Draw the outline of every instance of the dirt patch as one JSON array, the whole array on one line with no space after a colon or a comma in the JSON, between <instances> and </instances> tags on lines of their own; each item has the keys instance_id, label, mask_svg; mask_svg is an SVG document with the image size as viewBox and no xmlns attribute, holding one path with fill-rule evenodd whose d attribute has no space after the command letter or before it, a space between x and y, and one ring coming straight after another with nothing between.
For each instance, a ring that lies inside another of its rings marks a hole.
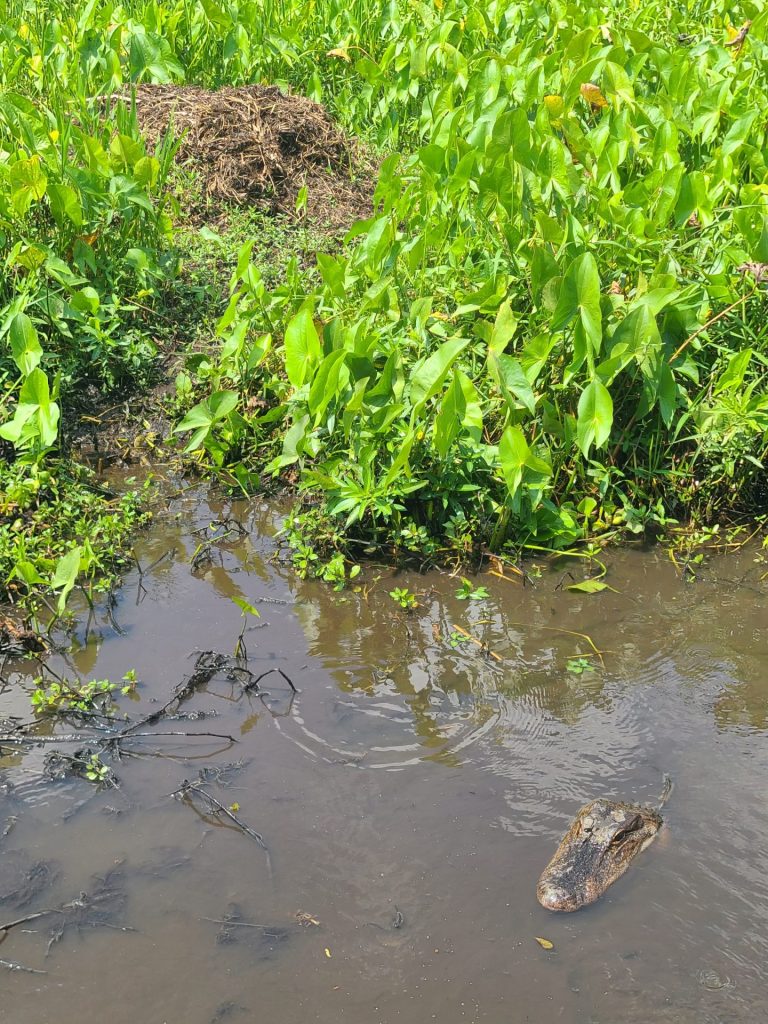
<instances>
[{"instance_id":1,"label":"dirt patch","mask_svg":"<svg viewBox=\"0 0 768 1024\"><path fill-rule=\"evenodd\" d=\"M363 161L360 153L320 104L299 96L284 94L275 86L250 85L210 91L196 86L142 85L136 89L136 109L139 125L153 147L169 127L177 137L183 136L176 162L194 168L202 177L206 201L214 207L229 204L251 204L295 216L297 199L302 186L307 185L306 215L317 227L334 232L349 226L354 220L372 215L372 168Z\"/></svg>"}]
</instances>

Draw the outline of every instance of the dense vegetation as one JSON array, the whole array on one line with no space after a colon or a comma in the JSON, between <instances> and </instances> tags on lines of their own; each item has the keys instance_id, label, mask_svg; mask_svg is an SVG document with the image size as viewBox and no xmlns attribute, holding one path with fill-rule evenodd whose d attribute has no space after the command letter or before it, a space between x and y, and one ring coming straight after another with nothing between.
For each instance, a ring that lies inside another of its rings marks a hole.
<instances>
[{"instance_id":1,"label":"dense vegetation","mask_svg":"<svg viewBox=\"0 0 768 1024\"><path fill-rule=\"evenodd\" d=\"M346 551L351 542L435 555L440 548L568 546L597 533L663 527L671 519L711 521L727 513L758 516L765 507L768 434L766 291L768 272L768 15L762 3L629 3L600 8L585 3L373 3L362 0L113 3L10 0L0 34L0 257L5 268L0 287L0 435L9 447L0 474L38 473L59 450L61 418L89 385L104 390L142 386L150 374L158 335L152 312L179 283L171 217L172 136L150 154L129 105L107 99L133 82L193 82L209 86L272 81L321 101L349 130L382 153L373 218L352 226L343 249L318 253L313 275L292 262L278 286L266 282L249 244L242 246L213 344L178 380L186 411L178 429L204 463L247 491L267 476L290 475L304 501L292 523L292 538L307 566L320 544ZM21 554L2 543L0 571L7 580ZM54 569L55 542L35 571Z\"/></svg>"}]
</instances>

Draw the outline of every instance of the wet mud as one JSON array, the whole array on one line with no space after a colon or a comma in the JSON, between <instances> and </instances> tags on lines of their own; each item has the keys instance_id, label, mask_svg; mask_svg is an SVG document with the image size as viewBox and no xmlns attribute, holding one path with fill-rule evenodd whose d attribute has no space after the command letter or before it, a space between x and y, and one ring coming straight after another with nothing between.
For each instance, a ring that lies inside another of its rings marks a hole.
<instances>
[{"instance_id":1,"label":"wet mud","mask_svg":"<svg viewBox=\"0 0 768 1024\"><path fill-rule=\"evenodd\" d=\"M610 552L610 590L591 596L557 587L573 564L545 567L527 584L482 572L474 582L490 591L485 601L458 600L459 578L367 569L356 592L298 579L279 547L280 510L272 505L225 503L194 487L182 492L137 548L138 564L112 602L86 609L49 663L58 674L117 681L131 668L140 680L135 694L115 698L132 722L146 722L198 670L201 651L222 655L165 713L109 755L117 787L45 772L50 746L0 747L0 925L40 911L41 915L0 934L4 1016L15 1024L186 1023L273 1019L283 1024L564 1021L568 1024L737 1024L768 1015L767 747L768 705L765 565L755 549L711 559L695 581L681 577L662 550ZM667 773L676 783L659 838L597 904L570 915L553 915L536 903L536 881L579 807L595 798L654 803ZM36 665L14 660L3 667L0 719L28 719ZM418 595L419 608L404 612L388 594L396 586ZM40 732L50 737L74 731L72 723L47 724ZM260 618L243 613L235 598L260 610ZM246 530L206 527L236 519Z\"/></svg>"}]
</instances>

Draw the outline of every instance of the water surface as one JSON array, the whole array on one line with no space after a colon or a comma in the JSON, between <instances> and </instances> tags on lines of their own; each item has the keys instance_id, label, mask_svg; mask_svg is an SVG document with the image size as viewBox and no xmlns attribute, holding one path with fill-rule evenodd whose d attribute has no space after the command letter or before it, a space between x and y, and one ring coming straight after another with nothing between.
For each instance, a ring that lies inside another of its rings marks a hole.
<instances>
[{"instance_id":1,"label":"water surface","mask_svg":"<svg viewBox=\"0 0 768 1024\"><path fill-rule=\"evenodd\" d=\"M114 604L78 621L69 651L49 659L56 672L117 680L130 668L139 676L138 700L120 698L121 707L137 719L163 704L194 667L195 651L233 652L244 623L236 596L261 610L243 634L251 674L281 668L300 692L274 671L262 679L266 693L243 693L244 675L224 670L151 730L230 733L238 742L160 735L134 742L131 756L113 764L120 788L102 790L82 780L49 781L42 774L46 747L0 759L2 777L0 923L94 893L103 901L79 917L54 914L8 932L0 958L48 973L3 972L4 1018L17 1024L134 1024L183 1024L270 1019L285 1024L562 1021L566 1024L741 1024L768 1016L767 751L768 700L765 566L755 549L711 559L696 581L684 581L662 550L611 552L609 580L619 593L577 594L564 587L585 568L575 561L547 567L528 584L483 572L473 582L489 589L486 601L458 601L459 578L368 570L355 593L296 578L274 539L280 515L268 505L225 504L192 487L180 495L136 549L143 571L128 574ZM667 773L676 783L661 837L599 903L572 916L548 913L535 900L536 880L578 807L595 797L654 802ZM169 795L207 769L207 790L263 836L270 854L229 824ZM33 667L5 667L0 713L28 718ZM208 523L230 516L244 524L246 536L232 529L201 558ZM406 586L419 597L419 609L405 613L387 594ZM17 881L41 863L48 871L25 896ZM568 669L581 657L595 668L580 675ZM534 937L549 938L555 950L542 950ZM46 954L51 934L68 924Z\"/></svg>"}]
</instances>

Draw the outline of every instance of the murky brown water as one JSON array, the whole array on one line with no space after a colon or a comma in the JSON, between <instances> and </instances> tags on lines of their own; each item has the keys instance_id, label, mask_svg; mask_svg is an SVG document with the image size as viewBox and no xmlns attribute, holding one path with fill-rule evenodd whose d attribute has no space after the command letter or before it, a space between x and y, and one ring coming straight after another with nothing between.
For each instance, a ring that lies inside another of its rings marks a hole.
<instances>
[{"instance_id":1,"label":"murky brown water","mask_svg":"<svg viewBox=\"0 0 768 1024\"><path fill-rule=\"evenodd\" d=\"M133 742L133 756L115 764L121 787L100 791L85 781L48 782L41 777L45 749L0 760L6 788L0 819L14 826L0 842L0 923L90 894L92 907L36 920L7 933L0 957L47 973L3 972L2 1019L17 1024L208 1024L215 1021L269 1020L284 1024L564 1021L582 1024L751 1022L768 1016L768 738L768 591L755 550L712 561L697 583L683 583L662 551L610 553L610 582L621 592L588 596L556 589L566 565L545 572L532 587L482 574L489 600L457 601L458 581L441 574L368 577L364 593L334 593L326 584L300 581L273 557L277 516L267 508L236 507L250 534L215 547L212 562L191 568L200 526L233 510L190 491L175 502L171 521L157 526L137 549L145 567L173 547L177 552L144 575L129 574L110 620L103 605L90 625L79 624L72 655L50 660L57 671L75 668L84 678L120 677L130 667L138 673L140 702L120 701L136 718L162 705L193 666L195 649L232 652L243 621L233 596L258 605L262 618L245 636L252 673L280 667L300 689L296 698L276 672L262 680L270 696L242 695L242 679L221 673L180 707L187 716L151 728L231 733L239 742L162 736ZM676 783L662 836L597 905L570 916L547 913L535 901L535 881L579 805L596 796L654 802L666 772ZM169 795L201 770L242 760L242 766L206 788L262 834L270 850ZM30 672L11 676L0 697L0 714L29 717ZM591 636L606 664L580 676L568 670L569 659L593 653L585 639L568 630ZM387 594L396 585L419 592L419 611L405 614ZM454 626L485 642L500 660L486 656ZM233 914L259 928L216 923ZM49 864L49 875L26 876L36 862ZM541 950L534 937L550 938L555 951ZM297 910L321 922L300 926ZM50 934L66 925L46 955Z\"/></svg>"}]
</instances>

